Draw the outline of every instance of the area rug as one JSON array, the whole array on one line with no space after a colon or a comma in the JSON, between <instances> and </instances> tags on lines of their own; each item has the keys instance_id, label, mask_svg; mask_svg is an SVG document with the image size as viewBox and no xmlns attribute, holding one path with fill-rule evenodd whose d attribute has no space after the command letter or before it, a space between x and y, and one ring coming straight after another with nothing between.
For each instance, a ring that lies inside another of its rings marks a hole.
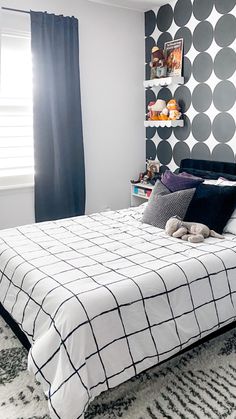
<instances>
[{"instance_id":1,"label":"area rug","mask_svg":"<svg viewBox=\"0 0 236 419\"><path fill-rule=\"evenodd\" d=\"M160 419L164 418L171 419L201 419L205 418L216 419L220 418L236 419L236 329L230 331L162 364L147 371L114 389L104 393L92 402L86 414L84 419ZM50 419L46 400L40 386L27 371L27 353L4 321L0 317L0 419Z\"/></svg>"}]
</instances>

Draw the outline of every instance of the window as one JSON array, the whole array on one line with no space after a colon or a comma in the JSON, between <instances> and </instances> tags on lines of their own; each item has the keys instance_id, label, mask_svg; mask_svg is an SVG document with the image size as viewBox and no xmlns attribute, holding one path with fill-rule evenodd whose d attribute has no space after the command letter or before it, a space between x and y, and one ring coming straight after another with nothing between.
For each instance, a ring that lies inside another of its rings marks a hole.
<instances>
[{"instance_id":1,"label":"window","mask_svg":"<svg viewBox=\"0 0 236 419\"><path fill-rule=\"evenodd\" d=\"M1 68L0 101L0 186L21 185L33 182L34 163L33 156L33 126L32 103L32 67L31 58L30 37L29 33L16 28L12 28L13 24L5 28L3 27L1 35Z\"/></svg>"}]
</instances>

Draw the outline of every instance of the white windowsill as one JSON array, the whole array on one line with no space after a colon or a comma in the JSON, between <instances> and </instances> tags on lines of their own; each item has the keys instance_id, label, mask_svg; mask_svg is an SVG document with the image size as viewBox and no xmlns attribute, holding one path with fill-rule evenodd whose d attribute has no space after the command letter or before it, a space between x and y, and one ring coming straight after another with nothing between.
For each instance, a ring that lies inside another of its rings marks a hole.
<instances>
[{"instance_id":1,"label":"white windowsill","mask_svg":"<svg viewBox=\"0 0 236 419\"><path fill-rule=\"evenodd\" d=\"M27 183L23 184L9 185L1 186L0 184L0 191L16 190L21 189L34 188L34 184L32 183Z\"/></svg>"}]
</instances>

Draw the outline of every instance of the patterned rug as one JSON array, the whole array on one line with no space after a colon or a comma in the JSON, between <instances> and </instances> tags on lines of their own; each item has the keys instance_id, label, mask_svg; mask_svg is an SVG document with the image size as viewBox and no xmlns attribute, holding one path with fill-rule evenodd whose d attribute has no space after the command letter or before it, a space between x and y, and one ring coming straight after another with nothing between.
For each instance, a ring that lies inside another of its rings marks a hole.
<instances>
[{"instance_id":1,"label":"patterned rug","mask_svg":"<svg viewBox=\"0 0 236 419\"><path fill-rule=\"evenodd\" d=\"M234 329L225 334L195 348L186 353L143 373L114 389L101 395L92 402L84 419L160 419L164 418L173 419L201 419L206 418L215 419L219 418L236 419L236 330ZM50 419L46 401L40 386L27 371L27 353L4 321L0 317L0 419Z\"/></svg>"}]
</instances>

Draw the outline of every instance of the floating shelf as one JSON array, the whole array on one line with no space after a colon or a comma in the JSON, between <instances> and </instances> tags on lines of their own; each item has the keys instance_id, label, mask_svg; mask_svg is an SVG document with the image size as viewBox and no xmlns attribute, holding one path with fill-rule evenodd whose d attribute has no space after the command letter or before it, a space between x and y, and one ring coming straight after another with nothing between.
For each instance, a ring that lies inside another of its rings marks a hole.
<instances>
[{"instance_id":1,"label":"floating shelf","mask_svg":"<svg viewBox=\"0 0 236 419\"><path fill-rule=\"evenodd\" d=\"M184 77L176 76L172 76L174 77L157 78L158 79L147 80L143 83L145 88L152 87L150 88L154 87L172 85L179 85L184 84Z\"/></svg>"},{"instance_id":2,"label":"floating shelf","mask_svg":"<svg viewBox=\"0 0 236 419\"><path fill-rule=\"evenodd\" d=\"M184 125L184 121L182 120L165 120L161 121L145 121L144 124L145 127L183 127Z\"/></svg>"}]
</instances>

